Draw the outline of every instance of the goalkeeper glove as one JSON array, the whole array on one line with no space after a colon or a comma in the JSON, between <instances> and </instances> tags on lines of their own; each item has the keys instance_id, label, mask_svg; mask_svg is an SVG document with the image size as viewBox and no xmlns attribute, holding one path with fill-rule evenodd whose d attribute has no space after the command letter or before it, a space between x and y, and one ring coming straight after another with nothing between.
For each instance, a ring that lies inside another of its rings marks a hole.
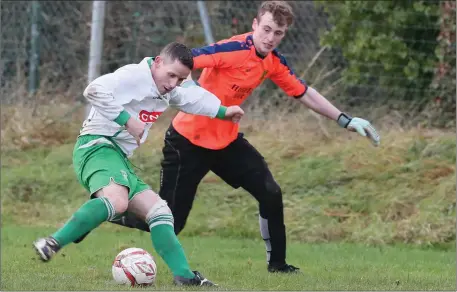
<instances>
[{"instance_id":1,"label":"goalkeeper glove","mask_svg":"<svg viewBox=\"0 0 457 292\"><path fill-rule=\"evenodd\" d=\"M372 142L374 146L379 146L380 142L380 137L373 126L367 121L363 119L355 117L353 118L345 113L341 113L337 120L337 122L341 127L346 128L351 131L355 131L362 136L369 138Z\"/></svg>"}]
</instances>

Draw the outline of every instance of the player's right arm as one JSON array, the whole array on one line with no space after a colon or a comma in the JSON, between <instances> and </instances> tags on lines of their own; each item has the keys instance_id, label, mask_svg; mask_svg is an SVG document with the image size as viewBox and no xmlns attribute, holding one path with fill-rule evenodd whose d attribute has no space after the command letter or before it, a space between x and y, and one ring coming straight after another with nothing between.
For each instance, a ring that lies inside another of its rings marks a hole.
<instances>
[{"instance_id":1,"label":"player's right arm","mask_svg":"<svg viewBox=\"0 0 457 292\"><path fill-rule=\"evenodd\" d=\"M94 108L100 114L107 119L115 122L121 126L124 126L129 118L130 118L130 114L126 111L121 103L116 100L112 90L109 85L111 80L105 75L100 77L89 84L84 91L83 95L87 100Z\"/></svg>"},{"instance_id":2,"label":"player's right arm","mask_svg":"<svg viewBox=\"0 0 457 292\"><path fill-rule=\"evenodd\" d=\"M357 131L360 135L369 137L376 146L379 145L379 136L373 126L368 121L358 118L352 118L342 112L316 90L314 88L307 86L305 82L297 77L287 63L286 59L278 53L275 55L278 59L278 60L275 72L269 77L290 96L294 97L306 106L315 112L330 119L337 121L339 125L352 131Z\"/></svg>"},{"instance_id":3,"label":"player's right arm","mask_svg":"<svg viewBox=\"0 0 457 292\"><path fill-rule=\"evenodd\" d=\"M108 120L116 122L120 126L125 126L126 130L136 139L138 144L144 131L145 125L144 123L134 118L125 110L123 105L129 103L132 99L133 94L123 94L124 92L128 92L130 87L134 91L135 85L134 73L133 75L131 71L123 69L125 70L117 70L116 72L100 76L89 84L84 91L83 95L94 108L99 113ZM122 91L115 90L121 85Z\"/></svg>"}]
</instances>

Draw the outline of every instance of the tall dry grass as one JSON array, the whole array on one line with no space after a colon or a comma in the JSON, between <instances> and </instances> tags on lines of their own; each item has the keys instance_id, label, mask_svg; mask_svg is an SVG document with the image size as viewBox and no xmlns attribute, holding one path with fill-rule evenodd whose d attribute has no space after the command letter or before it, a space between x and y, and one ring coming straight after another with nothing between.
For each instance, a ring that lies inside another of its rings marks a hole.
<instances>
[{"instance_id":1,"label":"tall dry grass","mask_svg":"<svg viewBox=\"0 0 457 292\"><path fill-rule=\"evenodd\" d=\"M347 108L336 100L338 107L354 115L370 119L381 135L381 146L375 149L367 139L338 127L334 121L330 121L307 109L296 101L285 97L280 89L257 90L244 106L247 114L239 126L248 139L265 157L284 192L285 213L290 238L308 242L346 241L379 244L399 242L430 245L452 242L455 238L455 131L425 128L413 123L400 111L391 110L388 105L369 108L353 107ZM71 154L67 153L75 141L84 117L84 107L78 100L81 83L57 96L49 96L44 88L37 92L32 102L21 102L14 105L3 105L0 114L2 154L2 171L12 172L2 182L2 207L7 217L15 222L24 223L23 213L36 212L36 206L50 206L60 199L62 188L77 185L71 172ZM203 181L200 198L206 208L199 213L198 206L195 212L198 223L187 229L190 234L205 234L258 236L257 226L251 222L257 207L253 201L241 200L243 190L229 190L215 175L209 175ZM144 169L143 173L155 183L159 170L160 149L163 143L163 135L176 111L170 109L151 129L148 142L138 150L133 160ZM336 96L341 87L338 70L320 62L318 67L319 52L311 63L297 74L315 82L309 84L328 97ZM25 99L25 83L14 92L9 92L13 98ZM4 197L14 200L21 198L17 208L9 207ZM67 206L65 210L58 209L63 220L73 208ZM46 174L60 177L59 183L53 183ZM55 222L55 220L36 213L44 222ZM32 149L45 149L44 154L34 153ZM72 207L75 202L71 197L68 202ZM45 164L38 166L30 159ZM37 220L32 217L26 223Z\"/></svg>"},{"instance_id":2,"label":"tall dry grass","mask_svg":"<svg viewBox=\"0 0 457 292\"><path fill-rule=\"evenodd\" d=\"M401 242L427 246L453 242L455 237L455 133L436 129L407 128L376 125L381 135L381 147L374 148L367 139L340 128L332 121L320 120L305 110L300 114L263 116L259 118L245 117L240 128L246 137L265 157L276 179L283 189L288 238L305 242L345 241L379 245ZM77 183L71 168L71 150L81 123L77 112L64 123L55 122L63 110L60 106L58 111L46 110L46 117L36 118L26 127L21 125L20 113L12 111L2 135L2 216L17 224L36 224L53 225L62 223L85 197L83 189ZM258 237L256 220L257 204L242 189L232 190L211 172L199 187L199 195L186 232L191 235L208 235ZM151 130L147 143L138 149L131 161L139 168L138 172L152 187L157 188L164 133L176 111L168 111ZM50 208L56 210L43 213L39 208ZM60 205L64 204L65 208L52 208ZM23 214L36 214L30 217Z\"/></svg>"}]
</instances>

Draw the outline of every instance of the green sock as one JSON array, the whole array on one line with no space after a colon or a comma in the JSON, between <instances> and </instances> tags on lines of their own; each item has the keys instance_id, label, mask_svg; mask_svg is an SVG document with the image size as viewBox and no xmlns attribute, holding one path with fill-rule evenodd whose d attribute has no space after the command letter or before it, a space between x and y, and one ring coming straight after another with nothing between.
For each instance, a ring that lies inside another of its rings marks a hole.
<instances>
[{"instance_id":1,"label":"green sock","mask_svg":"<svg viewBox=\"0 0 457 292\"><path fill-rule=\"evenodd\" d=\"M78 209L66 223L65 225L52 235L52 236L59 244L62 247L74 241L97 227L102 223L113 216L115 211L108 199L103 197L89 200Z\"/></svg>"},{"instance_id":2,"label":"green sock","mask_svg":"<svg viewBox=\"0 0 457 292\"><path fill-rule=\"evenodd\" d=\"M179 276L191 279L195 276L191 270L186 258L184 251L175 233L171 222L173 219L172 215L159 215L159 216L151 218L147 222L150 227L151 240L155 249L171 270L174 276Z\"/></svg>"}]
</instances>

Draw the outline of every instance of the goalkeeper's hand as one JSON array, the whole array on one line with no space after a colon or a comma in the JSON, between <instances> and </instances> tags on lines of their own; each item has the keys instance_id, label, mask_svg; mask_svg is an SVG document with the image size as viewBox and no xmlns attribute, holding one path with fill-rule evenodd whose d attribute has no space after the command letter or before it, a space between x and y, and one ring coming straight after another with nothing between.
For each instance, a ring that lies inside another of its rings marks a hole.
<instances>
[{"instance_id":1,"label":"goalkeeper's hand","mask_svg":"<svg viewBox=\"0 0 457 292\"><path fill-rule=\"evenodd\" d=\"M363 119L355 117L353 118L348 115L344 113L341 113L337 120L338 123L341 127L346 128L351 131L359 133L362 136L369 138L372 142L374 146L379 146L380 142L380 137L374 127L367 121Z\"/></svg>"}]
</instances>

